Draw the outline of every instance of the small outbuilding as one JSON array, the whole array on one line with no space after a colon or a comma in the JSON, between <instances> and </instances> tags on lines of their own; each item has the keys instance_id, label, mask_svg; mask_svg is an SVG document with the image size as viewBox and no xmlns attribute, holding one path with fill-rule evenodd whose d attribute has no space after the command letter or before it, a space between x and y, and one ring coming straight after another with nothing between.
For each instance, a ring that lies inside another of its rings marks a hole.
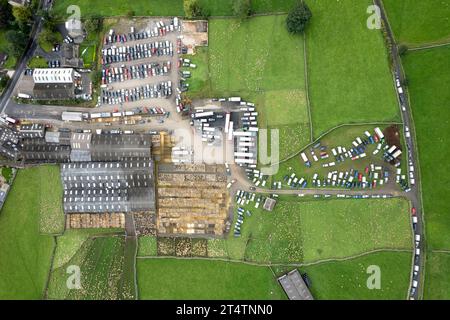
<instances>
[{"instance_id":1,"label":"small outbuilding","mask_svg":"<svg viewBox=\"0 0 450 320\"><path fill-rule=\"evenodd\" d=\"M265 203L264 201L263 209L267 211L273 211L273 210L275 206L277 201L275 199L271 198L266 198Z\"/></svg>"},{"instance_id":2,"label":"small outbuilding","mask_svg":"<svg viewBox=\"0 0 450 320\"><path fill-rule=\"evenodd\" d=\"M314 300L312 295L300 274L298 270L296 268L290 272L278 278L278 280L290 300Z\"/></svg>"}]
</instances>

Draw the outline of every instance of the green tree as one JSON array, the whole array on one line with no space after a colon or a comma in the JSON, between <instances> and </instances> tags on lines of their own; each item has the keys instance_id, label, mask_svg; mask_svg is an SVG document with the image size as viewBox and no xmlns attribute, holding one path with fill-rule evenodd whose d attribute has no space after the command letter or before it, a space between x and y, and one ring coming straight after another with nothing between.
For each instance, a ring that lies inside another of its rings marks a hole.
<instances>
[{"instance_id":1,"label":"green tree","mask_svg":"<svg viewBox=\"0 0 450 320\"><path fill-rule=\"evenodd\" d=\"M5 35L5 37L9 44L9 50L10 54L16 57L20 57L23 53L26 47L28 40L28 36L26 35L21 31L13 30L9 30Z\"/></svg>"},{"instance_id":2,"label":"green tree","mask_svg":"<svg viewBox=\"0 0 450 320\"><path fill-rule=\"evenodd\" d=\"M12 20L13 22L14 18L12 11L12 7L8 2L8 0L0 0L0 28L4 28L9 27Z\"/></svg>"},{"instance_id":3,"label":"green tree","mask_svg":"<svg viewBox=\"0 0 450 320\"><path fill-rule=\"evenodd\" d=\"M33 18L33 14L30 6L25 7L19 6L13 8L13 14L16 20L19 24L20 25L25 25L31 22L32 18Z\"/></svg>"},{"instance_id":4,"label":"green tree","mask_svg":"<svg viewBox=\"0 0 450 320\"><path fill-rule=\"evenodd\" d=\"M101 20L98 18L93 18L86 20L84 24L85 28L88 33L94 33L98 32L101 26Z\"/></svg>"},{"instance_id":5,"label":"green tree","mask_svg":"<svg viewBox=\"0 0 450 320\"><path fill-rule=\"evenodd\" d=\"M244 19L250 16L251 12L251 1L249 0L235 0L233 3L233 9L234 15L239 17L242 19Z\"/></svg>"},{"instance_id":6,"label":"green tree","mask_svg":"<svg viewBox=\"0 0 450 320\"><path fill-rule=\"evenodd\" d=\"M44 28L39 35L39 43L40 47L46 51L51 50L51 48L54 44L59 42L59 40L57 34L49 29L45 28Z\"/></svg>"},{"instance_id":7,"label":"green tree","mask_svg":"<svg viewBox=\"0 0 450 320\"><path fill-rule=\"evenodd\" d=\"M9 77L6 73L4 76L0 76L0 90L3 90L6 86L10 78Z\"/></svg>"},{"instance_id":8,"label":"green tree","mask_svg":"<svg viewBox=\"0 0 450 320\"><path fill-rule=\"evenodd\" d=\"M289 13L287 17L286 22L287 28L289 32L295 34L299 34L303 33L308 23L312 16L312 14L308 6L303 2L299 2Z\"/></svg>"},{"instance_id":9,"label":"green tree","mask_svg":"<svg viewBox=\"0 0 450 320\"><path fill-rule=\"evenodd\" d=\"M96 72L92 72L91 77L93 87L98 87L96 86L100 85L102 77L102 72L100 71L94 71Z\"/></svg>"},{"instance_id":10,"label":"green tree","mask_svg":"<svg viewBox=\"0 0 450 320\"><path fill-rule=\"evenodd\" d=\"M402 56L406 54L409 49L407 45L403 44L400 44L398 47L398 52L400 56Z\"/></svg>"},{"instance_id":11,"label":"green tree","mask_svg":"<svg viewBox=\"0 0 450 320\"><path fill-rule=\"evenodd\" d=\"M190 19L193 18L198 17L205 16L205 15L199 2L197 1L199 0L184 0L183 4L184 6L185 16Z\"/></svg>"}]
</instances>

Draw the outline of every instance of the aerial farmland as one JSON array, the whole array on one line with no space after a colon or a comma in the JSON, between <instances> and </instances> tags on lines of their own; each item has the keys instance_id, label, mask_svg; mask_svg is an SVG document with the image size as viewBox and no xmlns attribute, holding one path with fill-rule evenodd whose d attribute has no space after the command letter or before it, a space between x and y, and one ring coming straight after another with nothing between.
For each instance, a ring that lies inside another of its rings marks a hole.
<instances>
[{"instance_id":1,"label":"aerial farmland","mask_svg":"<svg viewBox=\"0 0 450 320\"><path fill-rule=\"evenodd\" d=\"M448 184L448 121L450 41L449 21L450 5L447 1L335 0L187 0L115 2L51 0L0 4L17 22L0 28L0 76L4 82L0 105L0 300L286 300L379 300L450 300L448 268L450 251L448 208L445 188ZM13 26L20 26L16 39L29 35L32 46L10 44ZM31 31L17 21L27 18Z\"/></svg>"}]
</instances>

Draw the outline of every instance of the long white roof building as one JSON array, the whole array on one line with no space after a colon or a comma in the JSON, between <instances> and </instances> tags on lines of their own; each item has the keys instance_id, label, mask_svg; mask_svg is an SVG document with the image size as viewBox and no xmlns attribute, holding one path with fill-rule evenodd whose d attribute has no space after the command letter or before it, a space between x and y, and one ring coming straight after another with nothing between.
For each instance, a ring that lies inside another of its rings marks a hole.
<instances>
[{"instance_id":1,"label":"long white roof building","mask_svg":"<svg viewBox=\"0 0 450 320\"><path fill-rule=\"evenodd\" d=\"M34 83L73 83L74 69L70 68L38 68L33 70L33 77Z\"/></svg>"}]
</instances>

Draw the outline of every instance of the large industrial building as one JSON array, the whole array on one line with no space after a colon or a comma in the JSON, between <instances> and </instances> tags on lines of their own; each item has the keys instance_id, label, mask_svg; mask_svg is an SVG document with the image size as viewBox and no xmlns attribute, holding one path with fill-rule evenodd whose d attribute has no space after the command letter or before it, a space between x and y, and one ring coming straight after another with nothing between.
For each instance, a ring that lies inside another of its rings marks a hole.
<instances>
[{"instance_id":1,"label":"large industrial building","mask_svg":"<svg viewBox=\"0 0 450 320\"><path fill-rule=\"evenodd\" d=\"M152 160L148 158L131 158L118 162L104 162L70 163L61 165L61 178L64 190L63 205L65 213L123 213L130 212L151 211L155 210L154 178L153 174L154 170Z\"/></svg>"},{"instance_id":2,"label":"large industrial building","mask_svg":"<svg viewBox=\"0 0 450 320\"><path fill-rule=\"evenodd\" d=\"M33 72L33 80L34 84L33 89L33 97L36 99L46 100L57 99L66 99L75 98L75 83L81 76L72 68L36 68Z\"/></svg>"}]
</instances>

